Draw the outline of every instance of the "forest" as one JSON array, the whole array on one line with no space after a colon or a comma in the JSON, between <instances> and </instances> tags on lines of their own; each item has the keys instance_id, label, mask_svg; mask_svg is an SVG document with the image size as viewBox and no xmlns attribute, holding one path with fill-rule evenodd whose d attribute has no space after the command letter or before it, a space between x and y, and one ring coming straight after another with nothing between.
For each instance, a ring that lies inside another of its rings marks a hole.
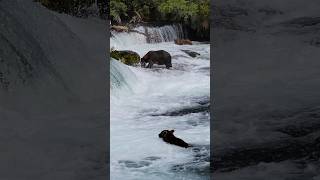
<instances>
[{"instance_id":1,"label":"forest","mask_svg":"<svg viewBox=\"0 0 320 180\"><path fill-rule=\"evenodd\" d=\"M64 13L75 16L80 17L87 17L91 15L96 16L98 16L103 19L107 19L108 17L109 11L109 1L107 0L34 0L35 2L39 2L44 6L51 10L56 11L60 13Z\"/></svg>"},{"instance_id":2,"label":"forest","mask_svg":"<svg viewBox=\"0 0 320 180\"><path fill-rule=\"evenodd\" d=\"M157 24L180 23L186 27L190 33L188 34L197 34L199 38L209 40L209 31L210 27L209 23L210 11L210 4L209 0L151 0L147 1L141 0L110 0L110 18L113 24L135 23L149 23L151 22Z\"/></svg>"},{"instance_id":3,"label":"forest","mask_svg":"<svg viewBox=\"0 0 320 180\"><path fill-rule=\"evenodd\" d=\"M147 0L149 1L141 0L112 0L108 1L104 0L35 0L52 10L80 17L87 17L91 15L96 15L104 19L110 19L113 25L120 25L148 23L157 25L158 24L162 24L179 23L186 27L191 33L189 34L197 34L199 38L209 40L210 18L210 4L209 0Z\"/></svg>"}]
</instances>

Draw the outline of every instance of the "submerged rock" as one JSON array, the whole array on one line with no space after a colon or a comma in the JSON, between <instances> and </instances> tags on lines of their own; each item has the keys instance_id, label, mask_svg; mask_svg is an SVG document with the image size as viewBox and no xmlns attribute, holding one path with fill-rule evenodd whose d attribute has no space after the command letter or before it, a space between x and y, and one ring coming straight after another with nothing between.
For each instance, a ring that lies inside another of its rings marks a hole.
<instances>
[{"instance_id":1,"label":"submerged rock","mask_svg":"<svg viewBox=\"0 0 320 180\"><path fill-rule=\"evenodd\" d=\"M161 157L154 156L151 156L144 158L145 159L143 160L154 161L161 159Z\"/></svg>"},{"instance_id":2,"label":"submerged rock","mask_svg":"<svg viewBox=\"0 0 320 180\"><path fill-rule=\"evenodd\" d=\"M189 50L180 50L182 51L189 55L189 56L194 58L199 55L201 55L199 53Z\"/></svg>"},{"instance_id":3,"label":"submerged rock","mask_svg":"<svg viewBox=\"0 0 320 180\"><path fill-rule=\"evenodd\" d=\"M192 45L192 41L188 39L175 39L174 42L175 44L180 45Z\"/></svg>"},{"instance_id":4,"label":"submerged rock","mask_svg":"<svg viewBox=\"0 0 320 180\"><path fill-rule=\"evenodd\" d=\"M120 159L119 164L123 164L125 167L130 168L140 168L145 167L150 165L151 163L147 161L137 161L125 160L121 160Z\"/></svg>"},{"instance_id":5,"label":"submerged rock","mask_svg":"<svg viewBox=\"0 0 320 180\"><path fill-rule=\"evenodd\" d=\"M127 65L134 66L134 65L138 65L140 62L140 56L135 52L127 50L126 51L122 51L112 50L110 54L111 54L111 57Z\"/></svg>"},{"instance_id":6,"label":"submerged rock","mask_svg":"<svg viewBox=\"0 0 320 180\"><path fill-rule=\"evenodd\" d=\"M171 111L165 112L166 113L157 114L153 114L150 116L181 116L189 114L194 113L209 112L210 105L208 104L210 103L202 105L197 106L189 107L184 108Z\"/></svg>"}]
</instances>

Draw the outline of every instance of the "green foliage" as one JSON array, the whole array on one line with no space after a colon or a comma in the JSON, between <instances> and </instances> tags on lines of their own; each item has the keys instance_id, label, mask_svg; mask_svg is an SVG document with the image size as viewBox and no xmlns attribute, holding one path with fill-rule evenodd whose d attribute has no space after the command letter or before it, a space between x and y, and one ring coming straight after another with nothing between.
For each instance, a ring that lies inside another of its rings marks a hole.
<instances>
[{"instance_id":1,"label":"green foliage","mask_svg":"<svg viewBox=\"0 0 320 180\"><path fill-rule=\"evenodd\" d=\"M182 21L186 24L199 27L206 29L209 27L208 22L209 22L210 6L209 0L192 0L194 1L188 0L165 0L159 7L159 11L164 14L176 21Z\"/></svg>"},{"instance_id":2,"label":"green foliage","mask_svg":"<svg viewBox=\"0 0 320 180\"><path fill-rule=\"evenodd\" d=\"M210 4L209 0L144 0L111 0L110 3L111 12L110 13L112 23L118 23L118 24L123 22L136 24L142 22L157 22L176 23L180 23L189 27L193 30L198 34L202 34L207 37L209 37L209 28Z\"/></svg>"},{"instance_id":3,"label":"green foliage","mask_svg":"<svg viewBox=\"0 0 320 180\"><path fill-rule=\"evenodd\" d=\"M110 16L112 19L113 20L117 22L117 23L121 23L121 17L124 16L126 17L127 15L127 7L125 3L120 0L111 0L110 3Z\"/></svg>"},{"instance_id":4,"label":"green foliage","mask_svg":"<svg viewBox=\"0 0 320 180\"><path fill-rule=\"evenodd\" d=\"M190 18L190 17L195 15L198 13L197 4L193 2L191 2L184 0L166 0L166 1L162 3L159 7L160 12L161 12L165 14L171 15L171 17L174 17L174 20L183 20L187 22Z\"/></svg>"},{"instance_id":5,"label":"green foliage","mask_svg":"<svg viewBox=\"0 0 320 180\"><path fill-rule=\"evenodd\" d=\"M140 63L140 56L136 53L132 51L122 51L112 50L110 54L112 58L113 58L120 61L121 62L127 65L134 66Z\"/></svg>"},{"instance_id":6,"label":"green foliage","mask_svg":"<svg viewBox=\"0 0 320 180\"><path fill-rule=\"evenodd\" d=\"M117 23L121 23L122 20L129 22L136 23L146 21L154 20L156 16L159 12L158 12L157 8L162 0L111 0L110 3L110 16L112 21Z\"/></svg>"},{"instance_id":7,"label":"green foliage","mask_svg":"<svg viewBox=\"0 0 320 180\"><path fill-rule=\"evenodd\" d=\"M199 34L203 34L204 33L208 35L209 24L210 4L209 0L109 0L111 1L103 0L34 0L42 3L46 7L55 11L61 12L77 16L86 16L86 9L96 3L98 7L100 16L101 18L105 18L109 13L111 22L115 24L131 23L134 24L144 22L157 22L176 23L180 23L189 27L194 30Z\"/></svg>"}]
</instances>

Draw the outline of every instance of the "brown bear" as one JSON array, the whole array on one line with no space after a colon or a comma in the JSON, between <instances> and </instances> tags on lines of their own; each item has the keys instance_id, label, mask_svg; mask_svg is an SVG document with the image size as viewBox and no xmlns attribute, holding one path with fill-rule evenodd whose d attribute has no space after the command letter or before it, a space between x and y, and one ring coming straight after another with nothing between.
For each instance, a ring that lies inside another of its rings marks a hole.
<instances>
[{"instance_id":1,"label":"brown bear","mask_svg":"<svg viewBox=\"0 0 320 180\"><path fill-rule=\"evenodd\" d=\"M165 65L168 70L171 66L172 68L171 59L171 55L167 52L163 50L159 50L157 51L150 51L142 58L141 59L141 66L144 67L146 66L146 63L148 63L147 68L152 68L153 64L164 65Z\"/></svg>"},{"instance_id":2,"label":"brown bear","mask_svg":"<svg viewBox=\"0 0 320 180\"><path fill-rule=\"evenodd\" d=\"M182 139L175 137L173 133L174 133L174 130L164 130L159 134L159 138L162 138L165 142L176 145L182 147L186 148L191 147L188 143L184 142Z\"/></svg>"},{"instance_id":3,"label":"brown bear","mask_svg":"<svg viewBox=\"0 0 320 180\"><path fill-rule=\"evenodd\" d=\"M175 44L180 45L192 45L192 41L191 41L188 39L176 39L174 40Z\"/></svg>"}]
</instances>

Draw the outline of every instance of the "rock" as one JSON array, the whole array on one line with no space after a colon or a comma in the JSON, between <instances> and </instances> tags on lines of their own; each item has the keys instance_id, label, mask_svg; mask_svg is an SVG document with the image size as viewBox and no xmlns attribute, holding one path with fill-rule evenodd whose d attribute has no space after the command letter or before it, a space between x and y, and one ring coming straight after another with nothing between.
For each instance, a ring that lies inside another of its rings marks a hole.
<instances>
[{"instance_id":1,"label":"rock","mask_svg":"<svg viewBox=\"0 0 320 180\"><path fill-rule=\"evenodd\" d=\"M182 51L189 55L189 56L194 58L199 55L201 55L199 53L189 50L180 50Z\"/></svg>"},{"instance_id":2,"label":"rock","mask_svg":"<svg viewBox=\"0 0 320 180\"><path fill-rule=\"evenodd\" d=\"M125 160L121 160L120 159L119 164L123 164L125 167L130 168L140 168L145 167L150 165L151 163L147 161L137 161Z\"/></svg>"},{"instance_id":3,"label":"rock","mask_svg":"<svg viewBox=\"0 0 320 180\"><path fill-rule=\"evenodd\" d=\"M140 62L140 57L136 52L125 50L127 51L120 51L114 50L110 52L111 56L111 57L127 65L134 66L139 64Z\"/></svg>"},{"instance_id":4,"label":"rock","mask_svg":"<svg viewBox=\"0 0 320 180\"><path fill-rule=\"evenodd\" d=\"M117 26L113 25L112 27L111 25L111 30L113 30L117 32L128 32L129 30L129 28L125 26Z\"/></svg>"},{"instance_id":5,"label":"rock","mask_svg":"<svg viewBox=\"0 0 320 180\"><path fill-rule=\"evenodd\" d=\"M174 40L175 44L180 45L192 45L192 41L188 39L176 39Z\"/></svg>"}]
</instances>

